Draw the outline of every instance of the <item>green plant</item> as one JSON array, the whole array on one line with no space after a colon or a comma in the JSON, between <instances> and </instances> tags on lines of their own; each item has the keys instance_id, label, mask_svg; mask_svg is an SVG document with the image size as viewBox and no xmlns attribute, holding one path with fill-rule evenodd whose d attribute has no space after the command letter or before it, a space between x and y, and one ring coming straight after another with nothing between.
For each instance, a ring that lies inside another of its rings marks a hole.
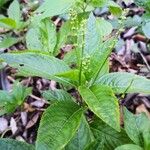
<instances>
[{"instance_id":1,"label":"green plant","mask_svg":"<svg viewBox=\"0 0 150 150\"><path fill-rule=\"evenodd\" d=\"M23 102L28 95L31 94L31 88L27 88L23 86L18 82L14 83L14 84L11 92L7 92L7 91L0 90L0 116L7 113L8 115L8 113L12 113L18 106L22 105Z\"/></svg>"},{"instance_id":2,"label":"green plant","mask_svg":"<svg viewBox=\"0 0 150 150\"><path fill-rule=\"evenodd\" d=\"M118 73L109 73L109 56L116 43L120 30L115 33L115 36L111 33L113 29L112 24L103 18L98 18L91 12L96 7L108 7L111 13L119 17L121 28L122 31L122 20L124 20L124 14L119 6L111 0L84 0L86 1L80 0L76 1L74 0L46 0L35 12L31 18L31 22L32 26L27 34L27 47L33 49L20 52L3 53L0 56L1 61L5 62L10 66L16 68L19 76L37 76L56 81L62 86L64 90L48 91L44 91L43 96L50 101L50 105L44 113L41 120L36 141L35 148L30 149L43 150L91 150L95 149L110 150L114 149L118 150L131 149L142 149L140 146L147 150L149 147L149 143L148 139L149 135L144 132L150 132L149 127L143 127L147 130L135 131L137 135L133 137L132 131L136 125L136 120L126 109L124 114L125 118L125 131L120 126L120 118L119 99L114 95L138 92L149 94L150 92L150 80L140 76L130 73L116 72ZM65 22L57 34L56 32L56 28L52 22L46 17L52 17L58 15L64 14L65 12L67 16L71 16L69 20ZM65 56L64 61L54 57L54 56L58 54L60 47L65 43L71 43L75 47ZM74 99L66 90L74 88L81 99ZM1 139L0 144L4 145L5 149L9 149L9 147L12 143L12 140L7 140ZM143 133L144 145L139 143L139 134ZM90 110L94 113L93 117L89 117L87 114ZM130 130L128 125L131 121L133 126ZM138 121L141 126L141 119L146 118L144 115ZM18 146L23 143L16 142ZM26 150L26 147L22 147L22 150ZM147 123L150 120L145 119ZM73 69L72 65L76 66ZM36 23L37 27L34 28Z\"/></svg>"}]
</instances>

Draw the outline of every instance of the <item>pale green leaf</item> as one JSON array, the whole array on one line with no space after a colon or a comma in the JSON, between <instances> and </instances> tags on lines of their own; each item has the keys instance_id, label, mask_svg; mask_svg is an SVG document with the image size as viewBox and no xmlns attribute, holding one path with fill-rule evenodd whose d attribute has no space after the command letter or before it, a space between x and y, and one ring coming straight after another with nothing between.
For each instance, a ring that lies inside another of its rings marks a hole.
<instances>
[{"instance_id":1,"label":"pale green leaf","mask_svg":"<svg viewBox=\"0 0 150 150\"><path fill-rule=\"evenodd\" d=\"M105 37L107 36L112 32L113 28L111 24L112 23L110 23L106 20L102 18L103 19L100 18L96 20L97 22L97 29L100 35L100 36Z\"/></svg>"},{"instance_id":2,"label":"pale green leaf","mask_svg":"<svg viewBox=\"0 0 150 150\"><path fill-rule=\"evenodd\" d=\"M87 121L86 120L84 116L83 115L82 120L80 126L77 132L73 138L72 140L71 138L71 140L66 147L65 150L85 150L87 146L93 142L94 141L94 137L91 131Z\"/></svg>"},{"instance_id":3,"label":"pale green leaf","mask_svg":"<svg viewBox=\"0 0 150 150\"><path fill-rule=\"evenodd\" d=\"M38 133L36 144L36 150L60 150L64 148L74 135L80 124L81 119L83 111L78 105L73 102L65 101L66 102L60 101L62 102L55 103L53 104L45 111L41 121Z\"/></svg>"},{"instance_id":4,"label":"pale green leaf","mask_svg":"<svg viewBox=\"0 0 150 150\"><path fill-rule=\"evenodd\" d=\"M142 26L142 29L146 37L150 39L150 27L149 29L150 25L150 22L146 22L148 23L144 23L146 24Z\"/></svg>"},{"instance_id":5,"label":"pale green leaf","mask_svg":"<svg viewBox=\"0 0 150 150\"><path fill-rule=\"evenodd\" d=\"M7 62L10 66L17 68L19 72L19 75L26 76L37 76L42 77L48 79L54 79L54 76L59 73L66 72L64 71L69 71L70 69L63 61L48 55L49 54L43 53L32 51L25 51L23 52L5 53L0 55L0 58Z\"/></svg>"},{"instance_id":6,"label":"pale green leaf","mask_svg":"<svg viewBox=\"0 0 150 150\"><path fill-rule=\"evenodd\" d=\"M46 19L42 20L38 26L30 29L27 33L26 37L26 41L28 49L37 50L41 51L50 52L52 54L54 50L56 43L57 40L56 35L56 28L52 21L49 20L49 19Z\"/></svg>"},{"instance_id":7,"label":"pale green leaf","mask_svg":"<svg viewBox=\"0 0 150 150\"><path fill-rule=\"evenodd\" d=\"M42 15L35 15L33 19L37 21L39 21L47 17L51 17L62 14L66 13L69 9L69 8L75 4L76 0L54 0L56 1L52 0L45 0L41 6L34 12Z\"/></svg>"},{"instance_id":8,"label":"pale green leaf","mask_svg":"<svg viewBox=\"0 0 150 150\"><path fill-rule=\"evenodd\" d=\"M19 42L21 40L18 38L14 38L10 36L5 36L3 40L1 41L0 42L0 48L8 48L13 45Z\"/></svg>"},{"instance_id":9,"label":"pale green leaf","mask_svg":"<svg viewBox=\"0 0 150 150\"><path fill-rule=\"evenodd\" d=\"M94 135L96 140L95 143L94 143L90 146L89 147L87 150L113 150L117 147L124 144L132 143L131 141L123 129L121 129L121 132L117 132L117 131L113 129L98 118L94 118L94 120L90 126L92 131Z\"/></svg>"},{"instance_id":10,"label":"pale green leaf","mask_svg":"<svg viewBox=\"0 0 150 150\"><path fill-rule=\"evenodd\" d=\"M3 150L35 150L34 146L30 144L30 145L24 142L17 141L12 139L4 138L0 138L0 149Z\"/></svg>"},{"instance_id":11,"label":"pale green leaf","mask_svg":"<svg viewBox=\"0 0 150 150\"><path fill-rule=\"evenodd\" d=\"M103 76L96 81L96 84L108 85L109 86L113 89L115 93L143 93L147 94L150 93L150 80L145 78L146 77L139 76L131 73L121 72L116 72L114 73L110 73L106 75Z\"/></svg>"},{"instance_id":12,"label":"pale green leaf","mask_svg":"<svg viewBox=\"0 0 150 150\"><path fill-rule=\"evenodd\" d=\"M144 149L137 145L131 144L125 144L127 145L123 145L116 148L115 150L144 150Z\"/></svg>"},{"instance_id":13,"label":"pale green leaf","mask_svg":"<svg viewBox=\"0 0 150 150\"><path fill-rule=\"evenodd\" d=\"M14 20L15 20L18 24L21 18L21 14L20 7L18 0L14 0L10 5L8 9L8 14L9 18L10 18Z\"/></svg>"},{"instance_id":14,"label":"pale green leaf","mask_svg":"<svg viewBox=\"0 0 150 150\"><path fill-rule=\"evenodd\" d=\"M120 117L118 100L117 99L113 93L113 92L110 87L98 85L96 86L92 86L89 90L89 88L83 86L79 87L79 92L81 95L83 99L87 104L90 109L91 110L100 118L106 123L116 130L119 131L120 131L120 121L119 117Z\"/></svg>"},{"instance_id":15,"label":"pale green leaf","mask_svg":"<svg viewBox=\"0 0 150 150\"><path fill-rule=\"evenodd\" d=\"M97 27L97 23L96 19L93 14L94 13L91 13L88 19L87 24L85 36L85 43L84 52L89 55L93 53L94 51L98 49L99 45L101 38L100 40L100 35L98 33Z\"/></svg>"},{"instance_id":16,"label":"pale green leaf","mask_svg":"<svg viewBox=\"0 0 150 150\"><path fill-rule=\"evenodd\" d=\"M29 49L42 51L42 44L40 38L40 34L38 28L32 28L30 29L29 29L26 36L26 40L27 48Z\"/></svg>"},{"instance_id":17,"label":"pale green leaf","mask_svg":"<svg viewBox=\"0 0 150 150\"><path fill-rule=\"evenodd\" d=\"M48 19L44 19L44 21L43 19L39 25L40 33L40 34L44 50L48 52L49 52L53 53L54 49L55 48L57 39L56 34L56 27L53 22Z\"/></svg>"}]
</instances>

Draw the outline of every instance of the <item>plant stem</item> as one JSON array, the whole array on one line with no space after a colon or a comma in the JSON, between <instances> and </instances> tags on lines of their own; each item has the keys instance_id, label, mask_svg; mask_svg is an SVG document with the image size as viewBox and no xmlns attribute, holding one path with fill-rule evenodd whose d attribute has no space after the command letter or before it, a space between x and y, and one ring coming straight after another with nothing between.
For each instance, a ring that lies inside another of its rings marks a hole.
<instances>
[{"instance_id":1,"label":"plant stem","mask_svg":"<svg viewBox=\"0 0 150 150\"><path fill-rule=\"evenodd\" d=\"M82 77L82 68L83 70L82 65L83 61L83 57L84 49L83 51L84 47L83 45L84 45L82 42L81 53L80 62L80 66L79 70L80 68L79 73L79 85L81 85ZM84 34L83 36L83 41L84 39Z\"/></svg>"}]
</instances>

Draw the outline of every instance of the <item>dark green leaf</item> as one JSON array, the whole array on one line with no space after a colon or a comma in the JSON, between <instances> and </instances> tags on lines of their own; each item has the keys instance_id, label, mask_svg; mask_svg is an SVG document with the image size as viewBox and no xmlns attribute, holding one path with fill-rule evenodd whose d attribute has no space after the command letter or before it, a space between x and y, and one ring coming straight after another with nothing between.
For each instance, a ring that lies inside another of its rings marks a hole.
<instances>
[{"instance_id":1,"label":"dark green leaf","mask_svg":"<svg viewBox=\"0 0 150 150\"><path fill-rule=\"evenodd\" d=\"M60 101L62 102L55 103L53 104L45 111L41 121L38 133L36 144L36 150L59 150L63 149L66 145L71 139L74 135L80 124L81 119L83 111L78 105L73 102L65 101L66 102Z\"/></svg>"},{"instance_id":2,"label":"dark green leaf","mask_svg":"<svg viewBox=\"0 0 150 150\"><path fill-rule=\"evenodd\" d=\"M118 132L100 120L101 119L95 118L92 124L90 125L94 135L96 139L96 142L91 145L88 150L113 150L118 146L125 144L132 143L131 141L123 129L121 129L121 132Z\"/></svg>"},{"instance_id":3,"label":"dark green leaf","mask_svg":"<svg viewBox=\"0 0 150 150\"><path fill-rule=\"evenodd\" d=\"M65 149L66 150L85 150L88 145L94 141L94 137L91 131L87 121L86 120L84 116L83 115L82 120L80 126L77 132L73 138L68 144Z\"/></svg>"},{"instance_id":4,"label":"dark green leaf","mask_svg":"<svg viewBox=\"0 0 150 150\"><path fill-rule=\"evenodd\" d=\"M24 142L17 141L12 139L2 138L0 138L0 149L3 150L35 150L34 146L30 144L30 145Z\"/></svg>"}]
</instances>

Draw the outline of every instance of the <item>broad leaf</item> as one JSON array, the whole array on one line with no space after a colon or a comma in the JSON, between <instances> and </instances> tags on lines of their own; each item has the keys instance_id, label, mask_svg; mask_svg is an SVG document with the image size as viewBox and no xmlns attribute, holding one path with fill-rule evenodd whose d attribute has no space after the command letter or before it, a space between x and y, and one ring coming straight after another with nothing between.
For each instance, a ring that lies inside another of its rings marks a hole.
<instances>
[{"instance_id":1,"label":"broad leaf","mask_svg":"<svg viewBox=\"0 0 150 150\"><path fill-rule=\"evenodd\" d=\"M137 145L131 144L125 144L127 145L123 145L116 148L115 150L144 150L144 149Z\"/></svg>"},{"instance_id":2,"label":"broad leaf","mask_svg":"<svg viewBox=\"0 0 150 150\"><path fill-rule=\"evenodd\" d=\"M71 139L74 135L80 124L81 119L83 111L78 105L73 102L65 101L66 102L60 101L62 102L55 103L53 104L45 111L41 121L38 133L36 144L36 150L58 150L63 149L66 145Z\"/></svg>"},{"instance_id":3,"label":"broad leaf","mask_svg":"<svg viewBox=\"0 0 150 150\"><path fill-rule=\"evenodd\" d=\"M1 150L35 150L34 146L32 145L26 144L28 143L18 141L11 139L4 138L0 138L0 146Z\"/></svg>"},{"instance_id":4,"label":"broad leaf","mask_svg":"<svg viewBox=\"0 0 150 150\"><path fill-rule=\"evenodd\" d=\"M137 123L136 118L137 120L136 116L135 116L126 109L124 107L124 123L126 132L133 142L137 144L137 145L141 145L141 146L143 145L142 132L141 134L139 123Z\"/></svg>"},{"instance_id":5,"label":"broad leaf","mask_svg":"<svg viewBox=\"0 0 150 150\"><path fill-rule=\"evenodd\" d=\"M63 78L67 83L67 80L69 84L70 82L72 85L79 86L79 74L80 74L79 70L72 70L62 73L56 75L56 77L60 77L63 81ZM83 73L81 75L81 82L82 86L84 83L85 85L86 79Z\"/></svg>"},{"instance_id":6,"label":"broad leaf","mask_svg":"<svg viewBox=\"0 0 150 150\"><path fill-rule=\"evenodd\" d=\"M47 17L50 17L66 13L69 9L70 7L74 5L76 0L54 0L56 1L52 0L45 0L41 6L35 11L35 13L40 14L42 15L35 15L34 18L37 22L37 19L39 22L42 18L43 19Z\"/></svg>"},{"instance_id":7,"label":"broad leaf","mask_svg":"<svg viewBox=\"0 0 150 150\"><path fill-rule=\"evenodd\" d=\"M91 145L87 150L113 150L117 147L124 144L132 143L131 141L123 129L121 129L121 132L117 132L117 131L113 129L109 126L103 122L99 119L95 117L93 122L90 126L93 133L95 137L96 141L96 142Z\"/></svg>"},{"instance_id":8,"label":"broad leaf","mask_svg":"<svg viewBox=\"0 0 150 150\"><path fill-rule=\"evenodd\" d=\"M113 92L110 87L98 85L96 86L92 86L89 90L89 88L83 86L79 87L79 91L83 99L87 104L90 109L91 110L100 118L109 125L113 128L118 131L120 131L119 110L119 106L117 100L117 99L113 93Z\"/></svg>"},{"instance_id":9,"label":"broad leaf","mask_svg":"<svg viewBox=\"0 0 150 150\"><path fill-rule=\"evenodd\" d=\"M61 89L54 89L56 90L51 91L53 90L44 91L43 93L43 97L48 100L55 102L60 101L68 101L69 99L69 102L72 98L70 94L65 91Z\"/></svg>"},{"instance_id":10,"label":"broad leaf","mask_svg":"<svg viewBox=\"0 0 150 150\"><path fill-rule=\"evenodd\" d=\"M75 135L68 144L65 149L66 150L85 150L87 146L93 142L94 141L94 137L91 131L87 121L86 120L84 116L83 115L82 120L80 126L76 134Z\"/></svg>"},{"instance_id":11,"label":"broad leaf","mask_svg":"<svg viewBox=\"0 0 150 150\"><path fill-rule=\"evenodd\" d=\"M70 70L70 68L62 61L58 59L48 55L49 54L43 53L30 51L26 51L24 52L8 53L2 54L1 53L0 58L7 62L10 66L17 68L19 72L19 75L28 76L37 76L42 77L48 79L53 79L56 74L64 72Z\"/></svg>"},{"instance_id":12,"label":"broad leaf","mask_svg":"<svg viewBox=\"0 0 150 150\"><path fill-rule=\"evenodd\" d=\"M113 89L115 93L143 93L147 94L150 93L150 80L149 80L144 77L136 75L131 73L121 72L117 72L115 73L110 73L106 75L103 76L96 81L96 84L100 84L109 86Z\"/></svg>"},{"instance_id":13,"label":"broad leaf","mask_svg":"<svg viewBox=\"0 0 150 150\"><path fill-rule=\"evenodd\" d=\"M14 0L11 4L8 10L8 17L14 20L15 20L18 24L21 18L21 13L19 4L18 0Z\"/></svg>"}]
</instances>

